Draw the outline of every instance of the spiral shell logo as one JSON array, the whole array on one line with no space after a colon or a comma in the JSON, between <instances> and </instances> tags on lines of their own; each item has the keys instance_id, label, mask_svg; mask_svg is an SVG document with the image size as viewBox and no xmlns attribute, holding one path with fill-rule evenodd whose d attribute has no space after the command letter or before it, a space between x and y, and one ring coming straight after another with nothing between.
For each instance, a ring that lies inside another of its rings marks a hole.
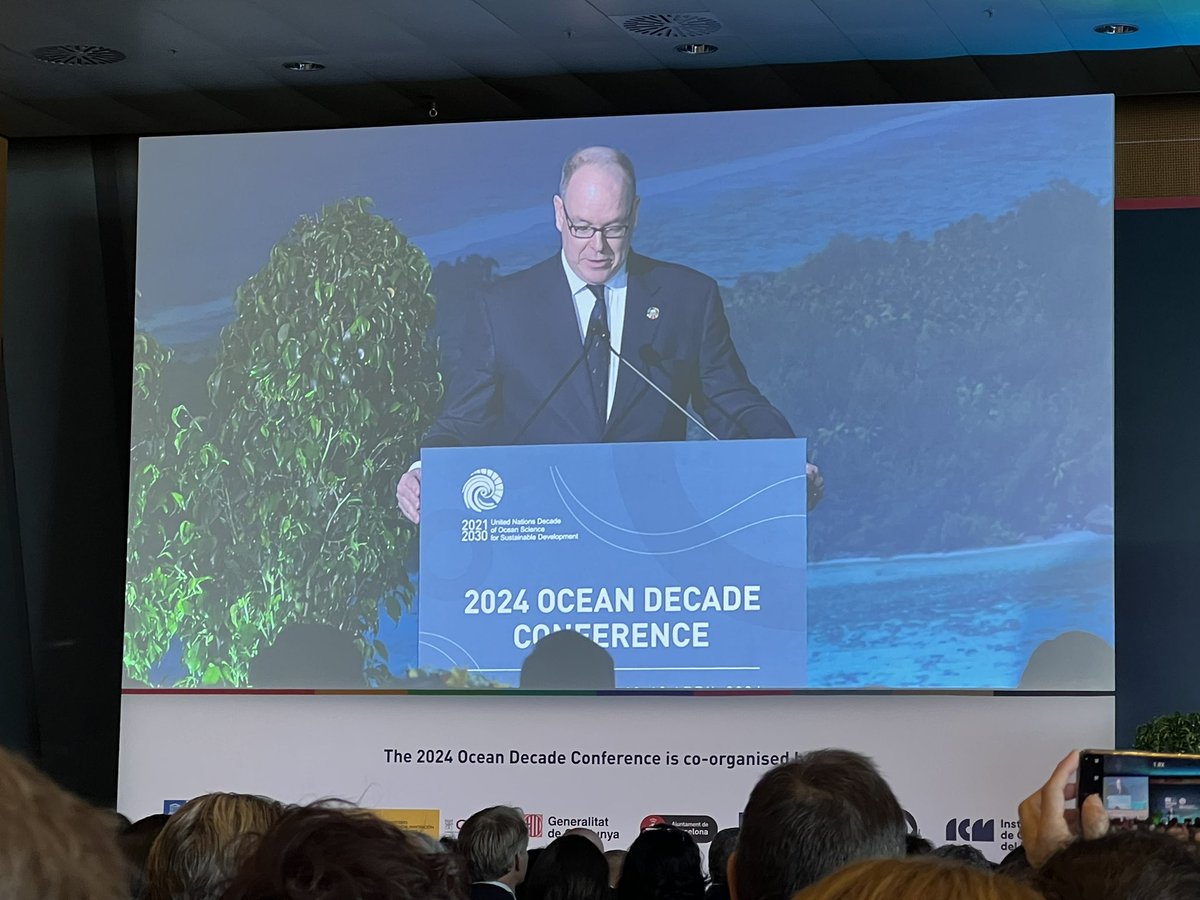
<instances>
[{"instance_id":1,"label":"spiral shell logo","mask_svg":"<svg viewBox=\"0 0 1200 900\"><path fill-rule=\"evenodd\" d=\"M504 494L504 484L502 479L496 471L486 468L480 468L471 473L464 484L462 491L463 501L467 508L474 512L480 513L491 510L497 507Z\"/></svg>"}]
</instances>

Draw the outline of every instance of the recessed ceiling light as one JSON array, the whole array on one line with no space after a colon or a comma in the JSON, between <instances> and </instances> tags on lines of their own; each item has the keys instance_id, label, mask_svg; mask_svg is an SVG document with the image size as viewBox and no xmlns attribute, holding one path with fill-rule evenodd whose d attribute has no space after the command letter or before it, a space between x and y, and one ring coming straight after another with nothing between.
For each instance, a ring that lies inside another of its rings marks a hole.
<instances>
[{"instance_id":1,"label":"recessed ceiling light","mask_svg":"<svg viewBox=\"0 0 1200 900\"><path fill-rule=\"evenodd\" d=\"M41 61L58 65L81 66L100 65L120 62L126 58L125 54L116 50L96 45L69 44L38 47L32 51L32 56Z\"/></svg>"},{"instance_id":2,"label":"recessed ceiling light","mask_svg":"<svg viewBox=\"0 0 1200 900\"><path fill-rule=\"evenodd\" d=\"M717 52L719 48L715 45L704 43L684 43L676 46L675 51L689 55L700 55L709 54Z\"/></svg>"},{"instance_id":3,"label":"recessed ceiling light","mask_svg":"<svg viewBox=\"0 0 1200 900\"><path fill-rule=\"evenodd\" d=\"M1104 23L1094 27L1095 32L1106 35L1120 35L1136 33L1139 29L1138 25L1127 23Z\"/></svg>"},{"instance_id":4,"label":"recessed ceiling light","mask_svg":"<svg viewBox=\"0 0 1200 900\"><path fill-rule=\"evenodd\" d=\"M326 68L323 64L313 61L290 61L282 64L284 68L291 71L304 72L317 71Z\"/></svg>"}]
</instances>

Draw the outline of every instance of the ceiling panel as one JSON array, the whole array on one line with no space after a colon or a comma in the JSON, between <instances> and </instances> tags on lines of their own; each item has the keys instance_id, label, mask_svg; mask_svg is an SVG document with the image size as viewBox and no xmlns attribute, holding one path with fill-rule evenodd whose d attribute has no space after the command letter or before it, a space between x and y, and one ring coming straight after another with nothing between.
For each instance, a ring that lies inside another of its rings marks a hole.
<instances>
[{"instance_id":1,"label":"ceiling panel","mask_svg":"<svg viewBox=\"0 0 1200 900\"><path fill-rule=\"evenodd\" d=\"M988 99L1000 96L1000 92L970 56L933 60L924 60L914 64L901 61L876 61L875 66L882 78L893 87L902 102L922 101L976 99Z\"/></svg>"},{"instance_id":2,"label":"ceiling panel","mask_svg":"<svg viewBox=\"0 0 1200 900\"><path fill-rule=\"evenodd\" d=\"M899 96L894 89L883 77L874 63L866 60L774 66L775 73L789 84L796 98L796 104L803 106L847 105L899 102Z\"/></svg>"},{"instance_id":3,"label":"ceiling panel","mask_svg":"<svg viewBox=\"0 0 1200 900\"><path fill-rule=\"evenodd\" d=\"M750 43L764 62L775 63L819 62L862 58L862 54L822 10L809 0L790 2L743 3L738 0L721 0L713 3L714 15L727 27Z\"/></svg>"},{"instance_id":4,"label":"ceiling panel","mask_svg":"<svg viewBox=\"0 0 1200 900\"><path fill-rule=\"evenodd\" d=\"M144 93L117 97L122 103L141 112L155 123L152 130L138 132L144 134L204 131L242 131L255 128L255 123L246 116L206 95L189 89L172 92L156 93Z\"/></svg>"},{"instance_id":5,"label":"ceiling panel","mask_svg":"<svg viewBox=\"0 0 1200 900\"><path fill-rule=\"evenodd\" d=\"M1027 56L1014 55L980 56L974 57L976 63L992 84L996 85L1003 97L1068 95L1104 92L1103 88L1076 53L1068 51L1058 53Z\"/></svg>"},{"instance_id":6,"label":"ceiling panel","mask_svg":"<svg viewBox=\"0 0 1200 900\"><path fill-rule=\"evenodd\" d=\"M80 129L68 119L60 119L36 106L0 93L0 136L7 137L26 135L57 136L79 133Z\"/></svg>"},{"instance_id":7,"label":"ceiling panel","mask_svg":"<svg viewBox=\"0 0 1200 900\"><path fill-rule=\"evenodd\" d=\"M975 55L987 55L1013 53L1037 54L1065 51L1071 46L1055 19L1040 0L981 0L967 4L959 0L927 0L931 7L956 37L968 54Z\"/></svg>"},{"instance_id":8,"label":"ceiling panel","mask_svg":"<svg viewBox=\"0 0 1200 900\"><path fill-rule=\"evenodd\" d=\"M706 0L589 0L590 3L607 16L625 16L670 13L693 13L701 15L713 15ZM763 3L781 3L787 0L758 0Z\"/></svg>"},{"instance_id":9,"label":"ceiling panel","mask_svg":"<svg viewBox=\"0 0 1200 900\"><path fill-rule=\"evenodd\" d=\"M610 18L586 0L560 0L552 4L506 0L475 0L478 5L513 31L527 39L542 41L551 41L568 38L567 32L571 32L571 37L613 39L620 35L620 29L613 24Z\"/></svg>"},{"instance_id":10,"label":"ceiling panel","mask_svg":"<svg viewBox=\"0 0 1200 900\"><path fill-rule=\"evenodd\" d=\"M287 19L285 14L278 14L250 0L206 0L198 3L191 0L163 0L157 5L161 14L219 46L226 55L250 59L266 56L290 55L301 58L320 53L324 48L321 35L307 33Z\"/></svg>"},{"instance_id":11,"label":"ceiling panel","mask_svg":"<svg viewBox=\"0 0 1200 900\"><path fill-rule=\"evenodd\" d=\"M925 0L893 0L887 3L876 0L815 0L816 4L853 45L861 56L871 59L915 59L952 57L964 54L964 49L953 33Z\"/></svg>"},{"instance_id":12,"label":"ceiling panel","mask_svg":"<svg viewBox=\"0 0 1200 900\"><path fill-rule=\"evenodd\" d=\"M1132 53L1081 53L1080 58L1099 84L1103 85L1102 91L1128 96L1167 93L1196 89L1198 74L1188 53L1182 48L1161 48L1152 52Z\"/></svg>"}]
</instances>

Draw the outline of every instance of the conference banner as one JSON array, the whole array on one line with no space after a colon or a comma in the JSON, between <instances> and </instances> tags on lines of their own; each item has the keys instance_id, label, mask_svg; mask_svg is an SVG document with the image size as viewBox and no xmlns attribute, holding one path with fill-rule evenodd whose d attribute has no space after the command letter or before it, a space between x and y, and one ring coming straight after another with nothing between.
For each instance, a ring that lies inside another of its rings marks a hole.
<instances>
[{"instance_id":1,"label":"conference banner","mask_svg":"<svg viewBox=\"0 0 1200 900\"><path fill-rule=\"evenodd\" d=\"M855 749L874 758L909 816L910 827L935 843L970 843L997 861L1017 844L1016 804L1043 783L1058 760L1073 747L1112 745L1112 697L869 695L809 696L520 696L252 695L156 693L123 696L118 807L135 820L210 790L262 793L293 803L337 796L433 834L453 836L470 813L498 802L522 807L530 827L532 846L543 846L570 827L590 827L609 848L626 849L646 825L665 820L688 830L705 850L717 830L738 826L747 796L762 772L801 753L829 746Z\"/></svg>"},{"instance_id":2,"label":"conference banner","mask_svg":"<svg viewBox=\"0 0 1200 900\"><path fill-rule=\"evenodd\" d=\"M431 449L423 452L420 609L421 667L462 667L499 685L546 689L663 688L795 688L805 684L805 566L807 486L805 444L803 440L762 440ZM554 656L553 645L575 636Z\"/></svg>"}]
</instances>

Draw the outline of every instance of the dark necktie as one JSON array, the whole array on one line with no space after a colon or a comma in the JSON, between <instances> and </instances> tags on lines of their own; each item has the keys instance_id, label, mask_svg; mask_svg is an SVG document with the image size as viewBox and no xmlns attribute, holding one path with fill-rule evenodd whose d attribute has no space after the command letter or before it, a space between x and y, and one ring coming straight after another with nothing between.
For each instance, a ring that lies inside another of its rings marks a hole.
<instances>
[{"instance_id":1,"label":"dark necktie","mask_svg":"<svg viewBox=\"0 0 1200 900\"><path fill-rule=\"evenodd\" d=\"M609 336L607 306L605 299L605 286L601 284L588 284L588 288L595 297L595 302L589 320L586 340L588 344L587 363L594 396L601 420L607 420L608 383L609 371Z\"/></svg>"}]
</instances>

